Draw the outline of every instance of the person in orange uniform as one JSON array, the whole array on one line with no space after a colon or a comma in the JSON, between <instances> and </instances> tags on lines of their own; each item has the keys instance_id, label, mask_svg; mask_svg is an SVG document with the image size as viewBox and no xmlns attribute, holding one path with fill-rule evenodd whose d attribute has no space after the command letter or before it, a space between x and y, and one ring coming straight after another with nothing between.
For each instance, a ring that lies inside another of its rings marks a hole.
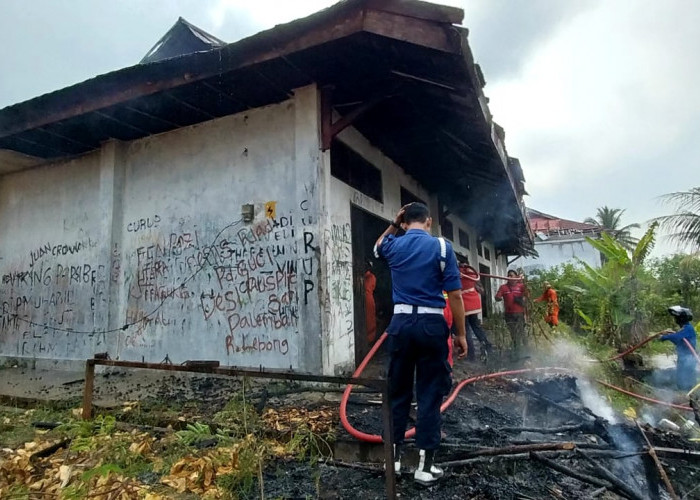
<instances>
[{"instance_id":1,"label":"person in orange uniform","mask_svg":"<svg viewBox=\"0 0 700 500\"><path fill-rule=\"evenodd\" d=\"M553 328L558 327L558 321L559 307L557 294L549 282L545 281L544 284L544 292L539 298L535 299L535 302L547 302L547 312L545 316L545 322Z\"/></svg>"},{"instance_id":2,"label":"person in orange uniform","mask_svg":"<svg viewBox=\"0 0 700 500\"><path fill-rule=\"evenodd\" d=\"M374 294L376 287L376 277L372 271L373 264L368 259L367 266L364 276L365 305L366 327L366 332L367 340L370 346L375 342L377 332L376 309Z\"/></svg>"}]
</instances>

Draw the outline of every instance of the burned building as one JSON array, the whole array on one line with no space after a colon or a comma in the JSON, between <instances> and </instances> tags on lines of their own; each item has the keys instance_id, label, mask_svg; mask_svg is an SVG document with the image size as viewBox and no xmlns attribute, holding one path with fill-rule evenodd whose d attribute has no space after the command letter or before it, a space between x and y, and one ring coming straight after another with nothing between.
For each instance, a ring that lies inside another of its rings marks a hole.
<instances>
[{"instance_id":1,"label":"burned building","mask_svg":"<svg viewBox=\"0 0 700 500\"><path fill-rule=\"evenodd\" d=\"M503 131L493 122L482 89L486 82L469 49L462 10L415 1L347 0L313 15L227 45L181 19L139 63L0 110L0 261L1 287L0 356L57 366L107 351L112 358L145 361L213 359L228 365L280 368L329 373L350 369L366 350L363 277L374 241L404 202L424 200L435 215L434 230L452 240L457 251L484 271L504 272L505 255L519 255L532 243L522 204L523 180L519 165L506 154ZM388 322L390 311L390 278L387 269L375 262L377 314L380 328Z\"/></svg>"}]
</instances>

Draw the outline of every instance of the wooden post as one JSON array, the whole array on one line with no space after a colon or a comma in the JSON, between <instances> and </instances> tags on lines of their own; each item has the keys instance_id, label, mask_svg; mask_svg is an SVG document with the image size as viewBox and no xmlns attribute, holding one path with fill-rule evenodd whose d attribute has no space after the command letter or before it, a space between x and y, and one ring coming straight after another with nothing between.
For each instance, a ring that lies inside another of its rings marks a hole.
<instances>
[{"instance_id":1,"label":"wooden post","mask_svg":"<svg viewBox=\"0 0 700 500\"><path fill-rule=\"evenodd\" d=\"M92 418L92 408L94 384L95 366L94 360L90 359L86 361L85 374L85 383L82 408L82 420L88 420Z\"/></svg>"},{"instance_id":2,"label":"wooden post","mask_svg":"<svg viewBox=\"0 0 700 500\"><path fill-rule=\"evenodd\" d=\"M389 388L389 383L387 377L382 393L382 412L384 433L384 437L383 441L384 445L385 465L385 483L387 499L392 500L396 499L396 482L394 466L393 433L393 424Z\"/></svg>"}]
</instances>

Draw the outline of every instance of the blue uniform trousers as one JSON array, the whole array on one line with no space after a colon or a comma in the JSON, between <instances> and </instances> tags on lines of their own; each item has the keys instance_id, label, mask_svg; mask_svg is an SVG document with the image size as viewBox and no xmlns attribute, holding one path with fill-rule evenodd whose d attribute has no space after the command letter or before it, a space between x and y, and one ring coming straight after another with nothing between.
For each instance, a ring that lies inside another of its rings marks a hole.
<instances>
[{"instance_id":1,"label":"blue uniform trousers","mask_svg":"<svg viewBox=\"0 0 700 500\"><path fill-rule=\"evenodd\" d=\"M688 391L696 385L696 365L697 363L695 359L692 355L688 354L687 356L679 355L677 361L677 371L676 375L678 388L683 391Z\"/></svg>"},{"instance_id":2,"label":"blue uniform trousers","mask_svg":"<svg viewBox=\"0 0 700 500\"><path fill-rule=\"evenodd\" d=\"M441 424L440 405L451 388L451 368L447 362L449 330L444 317L438 314L414 314L395 314L388 328L390 357L388 371L392 411L394 443L399 444L403 443L413 395L414 374L416 383L417 407L416 445L419 449L434 450L439 447L441 436Z\"/></svg>"}]
</instances>

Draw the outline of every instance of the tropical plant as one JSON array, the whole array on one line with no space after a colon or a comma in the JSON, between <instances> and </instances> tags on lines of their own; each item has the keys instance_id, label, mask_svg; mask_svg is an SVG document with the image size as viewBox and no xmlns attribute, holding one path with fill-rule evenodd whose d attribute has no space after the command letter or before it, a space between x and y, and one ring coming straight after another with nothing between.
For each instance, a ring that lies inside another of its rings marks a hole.
<instances>
[{"instance_id":1,"label":"tropical plant","mask_svg":"<svg viewBox=\"0 0 700 500\"><path fill-rule=\"evenodd\" d=\"M638 240L631 235L631 229L637 229L641 226L635 223L622 226L622 218L625 212L625 209L613 208L604 206L597 209L596 218L587 218L582 222L599 227L603 233L607 234L615 240L622 244L625 249L630 249L634 248Z\"/></svg>"},{"instance_id":2,"label":"tropical plant","mask_svg":"<svg viewBox=\"0 0 700 500\"><path fill-rule=\"evenodd\" d=\"M588 242L604 256L606 261L601 269L596 269L584 262L580 277L585 296L582 300L582 308L579 313L589 329L595 333L602 342L620 347L626 344L640 340L645 335L649 325L649 311L655 307L651 302L653 280L644 266L645 260L653 247L657 224L653 223L631 252L621 242L604 232L599 239L586 238Z\"/></svg>"},{"instance_id":3,"label":"tropical plant","mask_svg":"<svg viewBox=\"0 0 700 500\"><path fill-rule=\"evenodd\" d=\"M663 305L668 306L678 304L690 308L694 311L700 312L700 256L678 254L653 260L650 264L650 271L655 278L659 295L663 298ZM660 314L665 318L666 312L664 308Z\"/></svg>"},{"instance_id":4,"label":"tropical plant","mask_svg":"<svg viewBox=\"0 0 700 500\"><path fill-rule=\"evenodd\" d=\"M700 251L700 187L696 187L686 191L675 192L663 196L662 199L665 203L675 206L675 213L657 218L655 221L659 222L662 230L669 232L668 237L680 246L687 246L694 252Z\"/></svg>"}]
</instances>

